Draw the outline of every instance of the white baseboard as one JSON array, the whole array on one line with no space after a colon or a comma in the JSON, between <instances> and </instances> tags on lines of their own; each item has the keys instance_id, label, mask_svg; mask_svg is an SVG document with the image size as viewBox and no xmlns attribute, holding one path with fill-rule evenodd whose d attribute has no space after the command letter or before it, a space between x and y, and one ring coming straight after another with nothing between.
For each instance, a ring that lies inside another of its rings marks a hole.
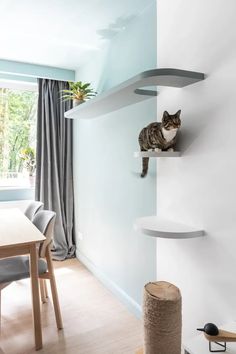
<instances>
[{"instance_id":1,"label":"white baseboard","mask_svg":"<svg viewBox=\"0 0 236 354\"><path fill-rule=\"evenodd\" d=\"M137 318L141 318L142 314L141 306L135 301L125 292L111 280L100 270L98 269L96 265L92 262L84 255L80 252L76 251L76 256L79 260L82 263L104 284L106 288L107 288L125 305Z\"/></svg>"}]
</instances>

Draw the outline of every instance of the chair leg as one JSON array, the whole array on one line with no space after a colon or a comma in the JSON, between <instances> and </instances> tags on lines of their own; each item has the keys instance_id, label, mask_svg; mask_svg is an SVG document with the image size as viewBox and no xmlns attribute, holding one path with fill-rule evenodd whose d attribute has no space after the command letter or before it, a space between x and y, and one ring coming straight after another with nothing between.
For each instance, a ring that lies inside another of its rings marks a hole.
<instances>
[{"instance_id":1,"label":"chair leg","mask_svg":"<svg viewBox=\"0 0 236 354\"><path fill-rule=\"evenodd\" d=\"M45 297L48 298L48 294L47 283L46 279L43 279L45 293Z\"/></svg>"},{"instance_id":2,"label":"chair leg","mask_svg":"<svg viewBox=\"0 0 236 354\"><path fill-rule=\"evenodd\" d=\"M58 329L62 329L63 328L61 314L60 309L58 296L55 279L54 272L51 255L49 247L47 247L46 253L46 257L48 268L49 277L51 289L52 296L55 314L57 326Z\"/></svg>"},{"instance_id":3,"label":"chair leg","mask_svg":"<svg viewBox=\"0 0 236 354\"><path fill-rule=\"evenodd\" d=\"M3 283L1 284L0 285L0 335L1 333L1 297L2 289L3 289L11 283Z\"/></svg>"},{"instance_id":4,"label":"chair leg","mask_svg":"<svg viewBox=\"0 0 236 354\"><path fill-rule=\"evenodd\" d=\"M0 289L0 335L1 333L1 287Z\"/></svg>"},{"instance_id":5,"label":"chair leg","mask_svg":"<svg viewBox=\"0 0 236 354\"><path fill-rule=\"evenodd\" d=\"M45 291L44 283L44 279L39 279L40 289L41 299L42 303L46 303L47 301Z\"/></svg>"}]
</instances>

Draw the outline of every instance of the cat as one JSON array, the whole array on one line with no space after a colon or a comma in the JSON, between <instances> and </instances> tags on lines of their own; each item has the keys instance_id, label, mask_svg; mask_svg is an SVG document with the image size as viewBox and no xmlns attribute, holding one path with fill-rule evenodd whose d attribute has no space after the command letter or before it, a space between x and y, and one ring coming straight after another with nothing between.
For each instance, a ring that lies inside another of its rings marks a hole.
<instances>
[{"instance_id":1,"label":"cat","mask_svg":"<svg viewBox=\"0 0 236 354\"><path fill-rule=\"evenodd\" d=\"M153 150L156 151L174 151L174 147L176 143L176 138L179 127L180 129L181 122L180 118L181 110L178 110L175 114L171 115L166 111L164 111L161 123L157 122L151 123L146 127L142 129L139 135L138 142L139 140L140 150L143 151ZM142 170L141 177L146 177L148 170L149 157L142 157Z\"/></svg>"}]
</instances>

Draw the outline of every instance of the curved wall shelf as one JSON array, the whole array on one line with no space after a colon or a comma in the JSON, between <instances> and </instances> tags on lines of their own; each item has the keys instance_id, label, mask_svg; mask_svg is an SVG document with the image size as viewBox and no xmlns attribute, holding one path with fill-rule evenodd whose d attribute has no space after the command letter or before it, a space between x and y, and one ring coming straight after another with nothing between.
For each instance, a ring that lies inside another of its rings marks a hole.
<instances>
[{"instance_id":1,"label":"curved wall shelf","mask_svg":"<svg viewBox=\"0 0 236 354\"><path fill-rule=\"evenodd\" d=\"M137 151L139 152L134 152L134 157L139 158L146 157L153 158L170 157L180 157L181 155L182 154L178 151L172 151L174 152L168 151L163 151L159 152L153 151Z\"/></svg>"},{"instance_id":2,"label":"curved wall shelf","mask_svg":"<svg viewBox=\"0 0 236 354\"><path fill-rule=\"evenodd\" d=\"M200 237L204 235L204 230L198 229L191 226L174 222L170 220L165 219L155 216L146 216L148 217L143 217L136 220L134 226L136 230L140 230L141 232L150 236L155 237L175 239L184 239Z\"/></svg>"},{"instance_id":3,"label":"curved wall shelf","mask_svg":"<svg viewBox=\"0 0 236 354\"><path fill-rule=\"evenodd\" d=\"M195 83L204 79L204 74L202 73L177 69L167 68L163 68L159 69L156 69L145 71L113 88L100 94L92 99L66 112L64 117L73 119L77 118L84 119L96 118L103 115L120 109L126 106L133 104L152 98L153 96L157 96L157 91L147 89L143 89L143 87L158 86L165 86L181 88Z\"/></svg>"}]
</instances>

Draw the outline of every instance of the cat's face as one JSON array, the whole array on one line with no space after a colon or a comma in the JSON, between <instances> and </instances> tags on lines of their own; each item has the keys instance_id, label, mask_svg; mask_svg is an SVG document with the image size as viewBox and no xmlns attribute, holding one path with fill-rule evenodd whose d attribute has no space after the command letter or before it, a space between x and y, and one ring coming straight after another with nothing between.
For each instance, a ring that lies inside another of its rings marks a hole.
<instances>
[{"instance_id":1,"label":"cat's face","mask_svg":"<svg viewBox=\"0 0 236 354\"><path fill-rule=\"evenodd\" d=\"M180 129L179 128L181 124L180 116L181 110L180 110L175 113L176 114L171 115L166 111L164 111L162 121L162 127L167 130L178 129Z\"/></svg>"}]
</instances>

